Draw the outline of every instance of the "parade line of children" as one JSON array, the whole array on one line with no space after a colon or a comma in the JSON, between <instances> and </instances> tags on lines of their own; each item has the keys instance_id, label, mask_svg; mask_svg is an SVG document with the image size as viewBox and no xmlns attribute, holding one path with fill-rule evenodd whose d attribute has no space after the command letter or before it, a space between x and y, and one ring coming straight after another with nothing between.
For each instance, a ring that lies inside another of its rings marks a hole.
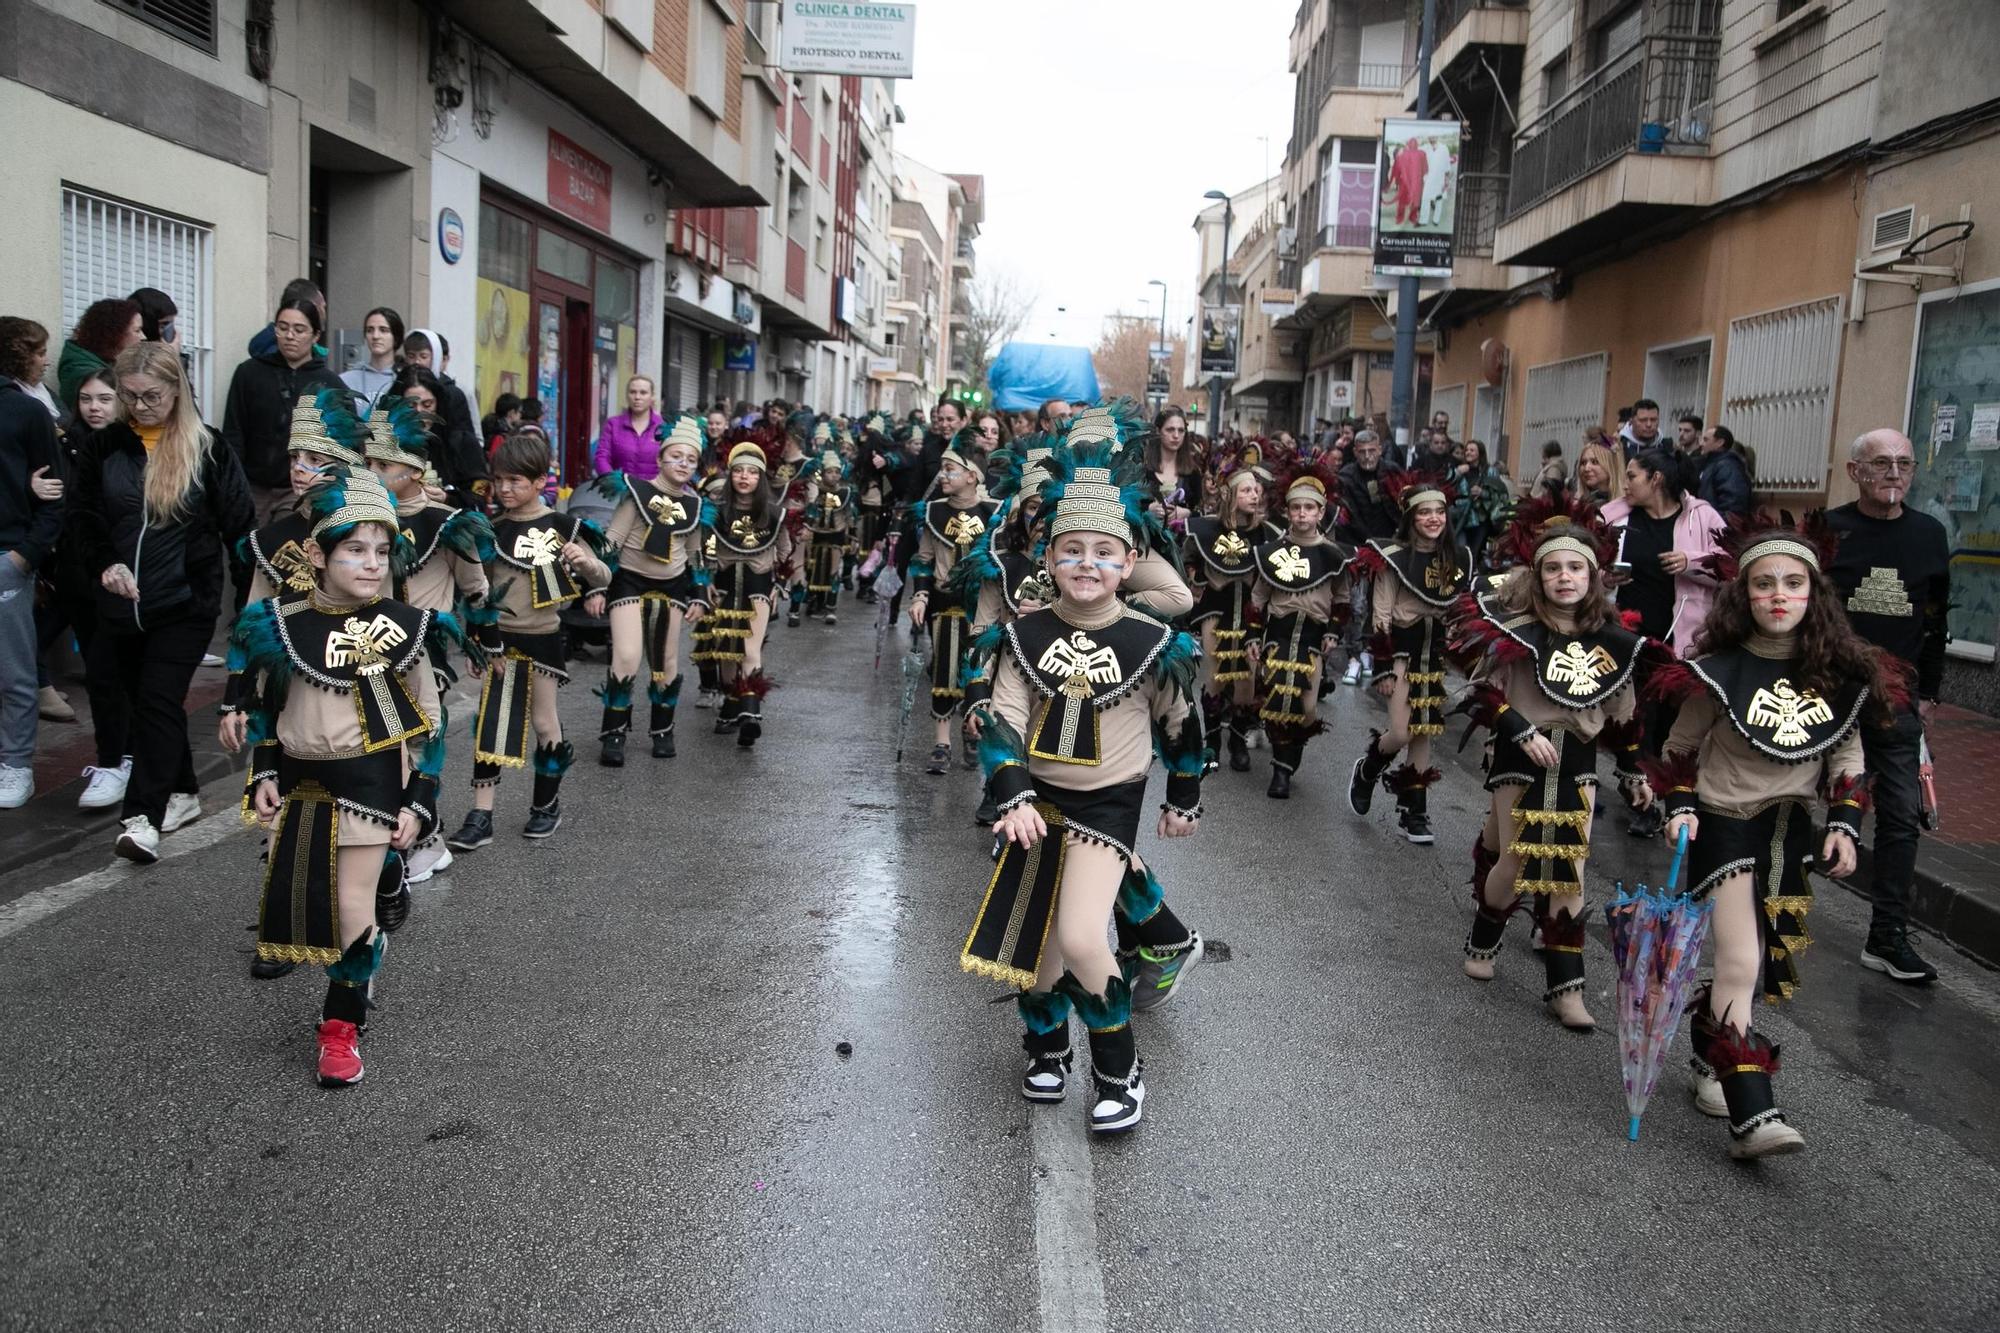
<instances>
[{"instance_id":1,"label":"parade line of children","mask_svg":"<svg viewBox=\"0 0 2000 1333\"><path fill-rule=\"evenodd\" d=\"M1377 786L1395 796L1400 836L1430 845L1431 745L1454 710L1488 733L1486 819L1473 848L1473 910L1461 970L1478 982L1494 977L1512 914L1532 914L1550 1014L1572 1031L1595 1027L1584 1001L1585 878L1601 748L1610 750L1623 803L1666 809L1668 835L1690 838L1691 892L1714 901L1715 977L1691 1012L1695 1105L1727 1123L1734 1157L1797 1151L1805 1141L1773 1099L1779 1051L1753 1024L1753 1000L1791 997L1815 864L1836 878L1852 871L1865 787L1858 727L1894 704L1901 683L1852 631L1824 573L1833 556L1823 527L1750 526L1729 535L1711 573L1720 588L1687 661L1628 627L1607 595L1618 540L1589 503L1538 499L1521 506L1485 574L1451 528L1449 478L1385 474L1380 485L1403 517L1395 538L1345 545L1338 480L1319 462L1256 443L1209 459L1208 512L1171 531L1143 457L1153 427L1121 400L989 452L972 427L942 444L935 477L913 506L892 501L898 471L921 465L915 440L878 413L854 433L809 413L712 441L700 416L664 422L652 476L614 473L590 483L614 506L605 527L543 502L551 458L541 436L509 437L492 459L493 517L443 504L425 482L437 424L399 402L365 422L325 394L301 400L293 416L294 508L245 543L258 580L233 633L220 739L251 754L243 811L266 828L257 976L316 962L327 969L317 1077L328 1088L359 1082L372 981L410 905L409 888L494 840L498 789L507 768L532 768L524 837L548 838L562 826L561 784L576 755L555 704L568 675L560 612L573 602L610 619L599 763L623 769L643 662L652 757L673 759L685 638L716 727L748 752L767 736L765 642L777 612L834 626L840 591L895 596L896 543L907 542L909 632L930 642L931 774L950 772L954 739L975 747L985 786L979 824L995 859L960 953L963 968L1017 990L1029 1101L1064 1101L1074 1061L1069 1017L1083 1019L1090 1059L1089 1129L1112 1134L1139 1123L1148 1097L1132 1019L1171 1000L1205 952L1138 848L1149 771L1165 769L1155 834L1173 840L1198 829L1207 774L1246 770L1256 730L1270 745L1270 799L1291 797L1352 608L1368 608L1370 656L1388 720L1331 763L1350 766L1346 805L1366 817ZM446 695L458 660L478 683L470 806L456 834L439 838ZM1679 707L1645 758L1641 702ZM1447 664L1468 681L1450 710Z\"/></svg>"}]
</instances>

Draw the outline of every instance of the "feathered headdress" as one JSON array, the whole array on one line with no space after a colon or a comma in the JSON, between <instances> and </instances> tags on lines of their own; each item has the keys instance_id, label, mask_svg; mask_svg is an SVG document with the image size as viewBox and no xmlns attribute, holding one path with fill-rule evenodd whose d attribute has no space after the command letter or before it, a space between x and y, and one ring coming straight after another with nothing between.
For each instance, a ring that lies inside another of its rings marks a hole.
<instances>
[{"instance_id":1,"label":"feathered headdress","mask_svg":"<svg viewBox=\"0 0 2000 1333\"><path fill-rule=\"evenodd\" d=\"M353 467L364 467L370 431L354 412L352 395L343 387L328 387L299 398L292 411L288 451L306 451L321 454Z\"/></svg>"},{"instance_id":2,"label":"feathered headdress","mask_svg":"<svg viewBox=\"0 0 2000 1333\"><path fill-rule=\"evenodd\" d=\"M976 476L983 476L983 470L977 461L984 442L975 425L966 425L956 432L940 455L940 463L951 462Z\"/></svg>"},{"instance_id":3,"label":"feathered headdress","mask_svg":"<svg viewBox=\"0 0 2000 1333\"><path fill-rule=\"evenodd\" d=\"M1114 453L1121 452L1143 440L1152 430L1138 404L1129 397L1121 397L1083 409L1066 420L1059 437L1061 442L1075 446L1111 443Z\"/></svg>"},{"instance_id":4,"label":"feathered headdress","mask_svg":"<svg viewBox=\"0 0 2000 1333\"><path fill-rule=\"evenodd\" d=\"M1262 437L1226 440L1214 450L1210 476L1216 489L1227 489L1238 476L1249 474L1269 486L1273 481L1275 460L1268 457L1270 442Z\"/></svg>"},{"instance_id":5,"label":"feathered headdress","mask_svg":"<svg viewBox=\"0 0 2000 1333\"><path fill-rule=\"evenodd\" d=\"M802 443L806 442L812 435L817 419L815 413L809 409L799 409L794 411L786 418L784 429L786 434Z\"/></svg>"},{"instance_id":6,"label":"feathered headdress","mask_svg":"<svg viewBox=\"0 0 2000 1333\"><path fill-rule=\"evenodd\" d=\"M860 429L860 433L864 440L872 438L879 442L879 446L887 446L893 442L893 423L888 413L878 410L868 415Z\"/></svg>"},{"instance_id":7,"label":"feathered headdress","mask_svg":"<svg viewBox=\"0 0 2000 1333\"><path fill-rule=\"evenodd\" d=\"M738 466L738 460L767 472L773 469L782 458L785 439L783 432L767 423L760 423L755 427L733 429L724 436L724 470Z\"/></svg>"},{"instance_id":8,"label":"feathered headdress","mask_svg":"<svg viewBox=\"0 0 2000 1333\"><path fill-rule=\"evenodd\" d=\"M380 523L391 533L392 555L400 564L408 555L409 539L403 535L394 500L380 479L364 469L345 469L318 482L301 497L301 504L310 524L310 535L325 549L343 540L362 523Z\"/></svg>"},{"instance_id":9,"label":"feathered headdress","mask_svg":"<svg viewBox=\"0 0 2000 1333\"><path fill-rule=\"evenodd\" d=\"M1496 545L1505 561L1534 568L1546 554L1566 549L1582 556L1595 569L1603 569L1616 557L1617 537L1603 522L1595 505L1582 497L1565 493L1559 497L1544 495L1522 503Z\"/></svg>"},{"instance_id":10,"label":"feathered headdress","mask_svg":"<svg viewBox=\"0 0 2000 1333\"><path fill-rule=\"evenodd\" d=\"M698 458L705 455L709 444L704 417L697 414L682 412L670 421L664 421L654 434L662 452L667 446L676 444L692 446L695 450Z\"/></svg>"},{"instance_id":11,"label":"feathered headdress","mask_svg":"<svg viewBox=\"0 0 2000 1333\"><path fill-rule=\"evenodd\" d=\"M1117 537L1142 552L1164 537L1158 521L1149 511L1150 493L1137 452L1121 453L1109 440L1057 447L1041 465L1049 477L1042 485L1040 519L1051 539L1075 531L1103 533Z\"/></svg>"},{"instance_id":12,"label":"feathered headdress","mask_svg":"<svg viewBox=\"0 0 2000 1333\"><path fill-rule=\"evenodd\" d=\"M845 475L846 463L839 451L829 447L811 455L801 466L798 475L798 481L803 482L822 477L835 484Z\"/></svg>"},{"instance_id":13,"label":"feathered headdress","mask_svg":"<svg viewBox=\"0 0 2000 1333\"><path fill-rule=\"evenodd\" d=\"M1838 550L1839 538L1826 521L1824 510L1814 509L1793 524L1787 514L1777 518L1767 513L1753 518L1733 517L1719 541L1720 550L1701 561L1708 572L1720 581L1733 582L1757 560L1769 555L1785 554L1801 560L1818 573L1830 568Z\"/></svg>"},{"instance_id":14,"label":"feathered headdress","mask_svg":"<svg viewBox=\"0 0 2000 1333\"><path fill-rule=\"evenodd\" d=\"M1284 459L1277 474L1277 485L1272 488L1282 504L1288 504L1294 499L1302 496L1317 499L1323 507L1329 508L1338 503L1341 495L1337 468L1323 455L1308 459L1294 452Z\"/></svg>"},{"instance_id":15,"label":"feathered headdress","mask_svg":"<svg viewBox=\"0 0 2000 1333\"><path fill-rule=\"evenodd\" d=\"M1398 506L1402 513L1409 513L1422 503L1435 503L1449 507L1449 497L1435 479L1424 473L1407 471L1383 472L1380 479L1381 488Z\"/></svg>"},{"instance_id":16,"label":"feathered headdress","mask_svg":"<svg viewBox=\"0 0 2000 1333\"><path fill-rule=\"evenodd\" d=\"M816 448L833 445L834 435L832 424L827 420L820 418L812 428L810 437L812 445Z\"/></svg>"},{"instance_id":17,"label":"feathered headdress","mask_svg":"<svg viewBox=\"0 0 2000 1333\"><path fill-rule=\"evenodd\" d=\"M1052 448L1041 435L1030 435L1008 447L997 450L990 457L988 493L994 498L1003 500L1036 495L1049 474L1040 464L1052 455Z\"/></svg>"},{"instance_id":18,"label":"feathered headdress","mask_svg":"<svg viewBox=\"0 0 2000 1333\"><path fill-rule=\"evenodd\" d=\"M421 472L429 466L430 435L425 416L410 400L400 397L385 397L369 416L366 457L374 461L401 464Z\"/></svg>"}]
</instances>

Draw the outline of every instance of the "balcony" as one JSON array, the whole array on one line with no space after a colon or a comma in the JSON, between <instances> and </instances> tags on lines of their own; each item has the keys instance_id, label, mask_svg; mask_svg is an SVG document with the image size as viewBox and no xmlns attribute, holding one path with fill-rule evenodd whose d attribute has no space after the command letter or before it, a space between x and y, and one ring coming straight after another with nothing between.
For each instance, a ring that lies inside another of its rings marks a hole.
<instances>
[{"instance_id":1,"label":"balcony","mask_svg":"<svg viewBox=\"0 0 2000 1333\"><path fill-rule=\"evenodd\" d=\"M1700 205L1705 195L1719 39L1662 36L1645 39L1523 127L1517 137L1504 217L1495 238L1496 259L1515 264L1558 266L1676 211Z\"/></svg>"},{"instance_id":2,"label":"balcony","mask_svg":"<svg viewBox=\"0 0 2000 1333\"><path fill-rule=\"evenodd\" d=\"M1413 73L1413 67L1403 63L1344 62L1334 62L1330 73L1331 82L1328 90L1329 94L1345 91L1396 92Z\"/></svg>"},{"instance_id":3,"label":"balcony","mask_svg":"<svg viewBox=\"0 0 2000 1333\"><path fill-rule=\"evenodd\" d=\"M971 241L962 239L956 245L953 257L953 266L956 271L966 277L971 277L975 270L974 248Z\"/></svg>"},{"instance_id":4,"label":"balcony","mask_svg":"<svg viewBox=\"0 0 2000 1333\"><path fill-rule=\"evenodd\" d=\"M1435 113L1466 101L1471 93L1491 88L1496 78L1508 101L1516 101L1528 34L1528 5L1519 0L1438 0L1431 72L1431 111ZM1404 104L1413 114L1419 95L1414 69L1401 87ZM1422 0L1413 0L1413 8L1420 12ZM1464 112L1477 119L1477 113L1466 107Z\"/></svg>"},{"instance_id":5,"label":"balcony","mask_svg":"<svg viewBox=\"0 0 2000 1333\"><path fill-rule=\"evenodd\" d=\"M1320 228L1316 236L1315 249L1359 249L1372 251L1373 242L1372 229L1367 223L1330 225Z\"/></svg>"}]
</instances>

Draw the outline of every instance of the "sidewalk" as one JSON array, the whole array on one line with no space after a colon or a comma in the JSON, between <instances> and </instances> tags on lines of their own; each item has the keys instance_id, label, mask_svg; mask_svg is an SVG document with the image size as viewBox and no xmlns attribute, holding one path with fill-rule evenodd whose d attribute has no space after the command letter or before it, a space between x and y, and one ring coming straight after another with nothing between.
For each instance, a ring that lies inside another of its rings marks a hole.
<instances>
[{"instance_id":1,"label":"sidewalk","mask_svg":"<svg viewBox=\"0 0 2000 1333\"><path fill-rule=\"evenodd\" d=\"M1929 733L1942 828L1921 835L1913 918L1921 925L1989 965L2000 966L2000 798L2000 719L1943 704L1938 710ZM1866 882L1868 856L1864 850L1858 882Z\"/></svg>"}]
</instances>

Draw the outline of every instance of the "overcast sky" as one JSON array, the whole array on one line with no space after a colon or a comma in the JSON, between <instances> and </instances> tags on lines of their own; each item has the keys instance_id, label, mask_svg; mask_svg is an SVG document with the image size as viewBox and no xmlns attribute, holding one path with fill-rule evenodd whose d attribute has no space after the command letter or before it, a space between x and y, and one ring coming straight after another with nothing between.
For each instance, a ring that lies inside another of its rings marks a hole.
<instances>
[{"instance_id":1,"label":"overcast sky","mask_svg":"<svg viewBox=\"0 0 2000 1333\"><path fill-rule=\"evenodd\" d=\"M1159 315L1154 277L1169 283L1169 328L1183 328L1191 310L1195 262L1193 221L1209 188L1243 192L1280 168L1290 128L1293 81L1287 69L1288 38L1299 0L918 0L916 75L894 89L908 120L896 128L896 147L939 171L982 174L986 185L985 219L976 248L978 269L1014 271L1040 294L1022 338L1092 346L1110 313Z\"/></svg>"}]
</instances>

